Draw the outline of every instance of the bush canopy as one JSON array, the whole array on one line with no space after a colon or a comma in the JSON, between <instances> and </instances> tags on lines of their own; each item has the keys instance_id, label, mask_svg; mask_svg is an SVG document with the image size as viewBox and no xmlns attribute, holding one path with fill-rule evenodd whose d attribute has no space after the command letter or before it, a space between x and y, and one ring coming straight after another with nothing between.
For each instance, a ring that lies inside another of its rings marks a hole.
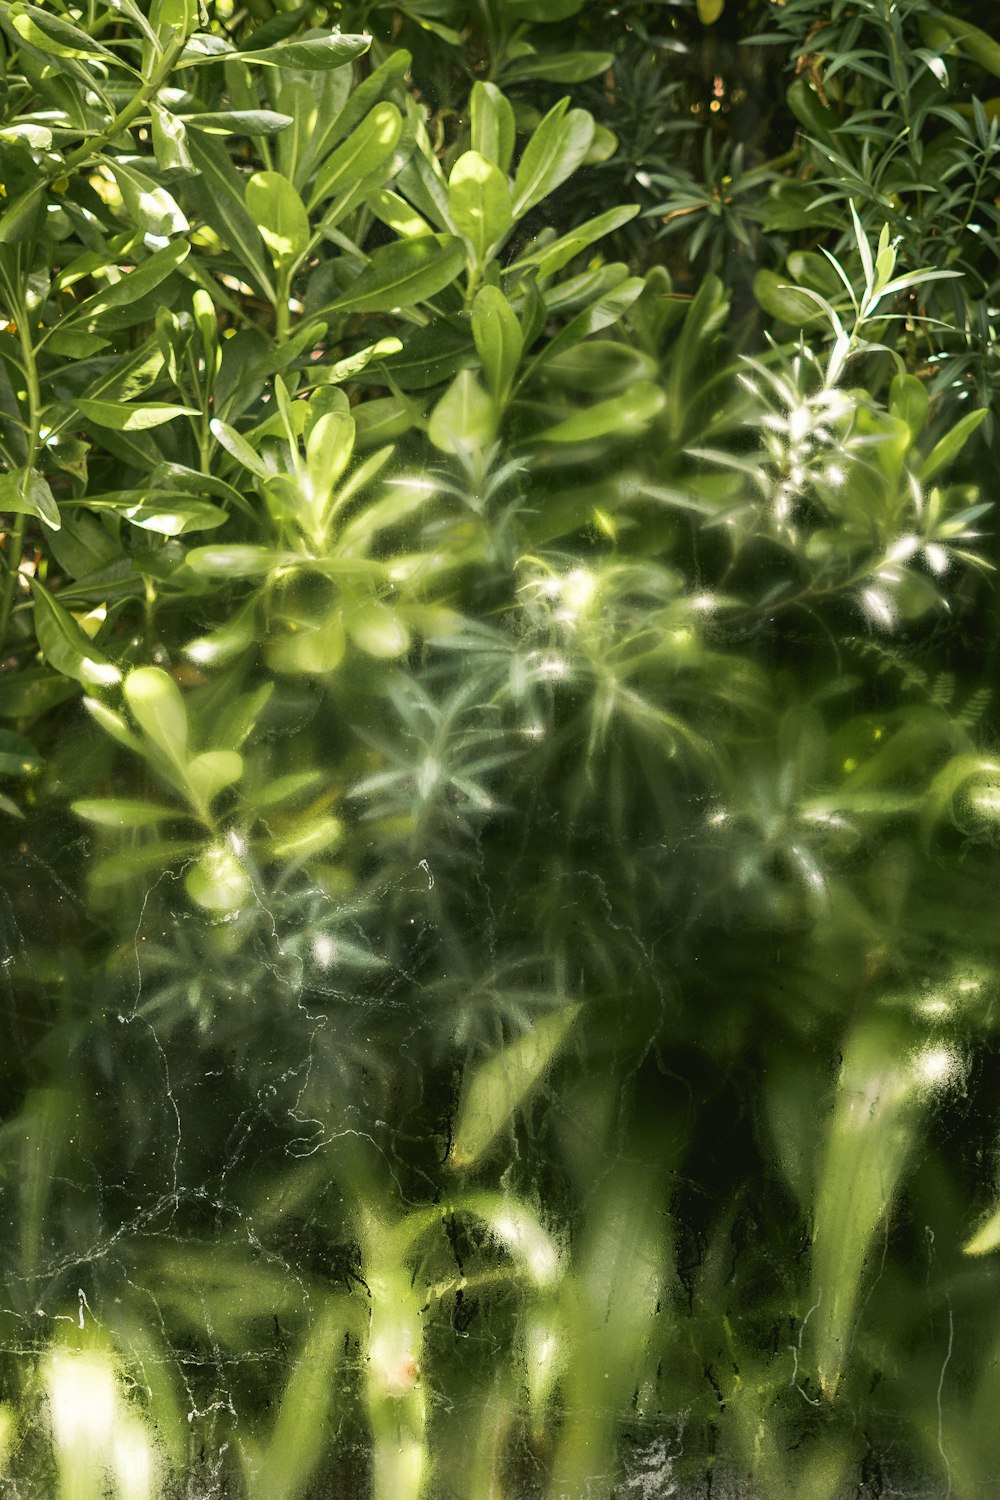
<instances>
[{"instance_id":1,"label":"bush canopy","mask_svg":"<svg viewBox=\"0 0 1000 1500\"><path fill-rule=\"evenodd\" d=\"M0 1478L22 1500L658 1500L669 1495L811 1500L928 1492L978 1500L1000 1472L997 1154L1000 768L993 493L1000 295L1000 49L971 0L343 0L0 0L0 1202Z\"/></svg>"}]
</instances>

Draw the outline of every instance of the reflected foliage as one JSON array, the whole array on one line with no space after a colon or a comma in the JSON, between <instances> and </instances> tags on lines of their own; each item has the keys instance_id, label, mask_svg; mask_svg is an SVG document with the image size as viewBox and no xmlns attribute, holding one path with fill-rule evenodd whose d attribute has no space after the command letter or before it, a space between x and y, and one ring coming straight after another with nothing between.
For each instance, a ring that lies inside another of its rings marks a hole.
<instances>
[{"instance_id":1,"label":"reflected foliage","mask_svg":"<svg viewBox=\"0 0 1000 1500\"><path fill-rule=\"evenodd\" d=\"M542 1500L727 1494L822 1500L941 1487L963 1500L986 1494L996 1472L996 838L1000 814L992 493L999 45L963 5L708 1L604 7L573 0L418 0L406 5L3 0L0 149L0 780L2 1007L0 1471L12 1495L60 1500L222 1495L248 1500Z\"/></svg>"}]
</instances>

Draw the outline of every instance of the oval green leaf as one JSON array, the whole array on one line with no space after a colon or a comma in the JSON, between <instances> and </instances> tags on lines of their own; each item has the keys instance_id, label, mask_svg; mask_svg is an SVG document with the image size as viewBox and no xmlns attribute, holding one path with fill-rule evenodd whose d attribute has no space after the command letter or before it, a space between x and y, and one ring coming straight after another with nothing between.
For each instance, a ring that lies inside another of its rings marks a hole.
<instances>
[{"instance_id":1,"label":"oval green leaf","mask_svg":"<svg viewBox=\"0 0 1000 1500\"><path fill-rule=\"evenodd\" d=\"M96 648L72 616L36 579L31 582L36 637L43 656L55 670L89 687L110 686L120 681L121 674L118 668Z\"/></svg>"}]
</instances>

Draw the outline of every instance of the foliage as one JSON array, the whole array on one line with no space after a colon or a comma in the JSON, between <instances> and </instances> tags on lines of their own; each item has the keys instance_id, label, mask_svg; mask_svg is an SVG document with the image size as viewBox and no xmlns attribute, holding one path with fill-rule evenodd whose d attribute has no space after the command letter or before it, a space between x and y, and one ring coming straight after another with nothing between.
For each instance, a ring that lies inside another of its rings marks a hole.
<instances>
[{"instance_id":1,"label":"foliage","mask_svg":"<svg viewBox=\"0 0 1000 1500\"><path fill-rule=\"evenodd\" d=\"M889 3L632 6L613 36L604 8L563 0L321 7L164 0L48 4L1 3L0 428L4 1077L1 1463L18 1493L76 1500L219 1492L247 1497L579 1497L722 1478L768 1496L841 1497L884 1452L971 1498L993 1476L995 1376L993 1123L997 786L992 680L996 646L987 468L993 449L997 112L988 94L1000 47L957 7ZM784 86L752 132L743 103L771 77Z\"/></svg>"}]
</instances>

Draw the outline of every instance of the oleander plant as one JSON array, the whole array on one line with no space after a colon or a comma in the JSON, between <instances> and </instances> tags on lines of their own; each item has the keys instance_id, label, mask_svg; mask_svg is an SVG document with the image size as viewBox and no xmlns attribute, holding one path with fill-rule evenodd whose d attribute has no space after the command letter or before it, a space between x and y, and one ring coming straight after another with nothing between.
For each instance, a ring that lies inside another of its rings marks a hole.
<instances>
[{"instance_id":1,"label":"oleander plant","mask_svg":"<svg viewBox=\"0 0 1000 1500\"><path fill-rule=\"evenodd\" d=\"M0 1493L15 1500L815 1500L995 1493L1000 1389L1000 628L993 484L1000 456L1000 31L971 0L0 0Z\"/></svg>"}]
</instances>

